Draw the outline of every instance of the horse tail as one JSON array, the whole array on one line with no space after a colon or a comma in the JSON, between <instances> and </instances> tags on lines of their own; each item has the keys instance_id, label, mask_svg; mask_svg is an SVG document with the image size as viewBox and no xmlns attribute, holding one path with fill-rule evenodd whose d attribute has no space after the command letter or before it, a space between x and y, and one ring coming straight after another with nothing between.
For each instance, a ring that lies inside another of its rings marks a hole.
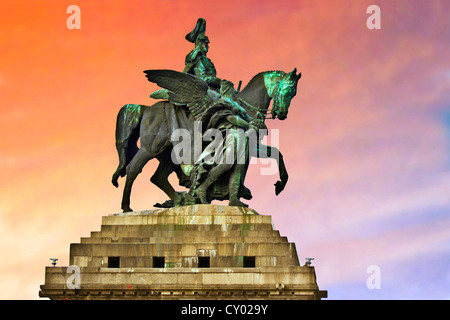
<instances>
[{"instance_id":1,"label":"horse tail","mask_svg":"<svg viewBox=\"0 0 450 320\"><path fill-rule=\"evenodd\" d=\"M116 187L118 187L118 178L126 176L126 167L137 153L139 149L137 145L137 142L140 136L140 125L143 113L147 106L132 104L125 104L120 110L117 117L115 137L116 141L116 147L119 158L119 164L112 177L112 184Z\"/></svg>"}]
</instances>

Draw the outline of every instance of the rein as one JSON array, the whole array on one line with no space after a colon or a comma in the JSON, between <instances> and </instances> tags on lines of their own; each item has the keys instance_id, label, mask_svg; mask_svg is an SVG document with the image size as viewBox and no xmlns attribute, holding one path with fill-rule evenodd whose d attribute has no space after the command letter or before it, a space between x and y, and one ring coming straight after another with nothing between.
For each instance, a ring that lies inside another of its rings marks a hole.
<instances>
[{"instance_id":1,"label":"rein","mask_svg":"<svg viewBox=\"0 0 450 320\"><path fill-rule=\"evenodd\" d=\"M243 103L245 105L250 109L260 115L265 119L271 119L271 117L268 117L268 114L273 110L271 109L267 109L264 115L260 108L255 107L244 100L242 98L238 97L239 101Z\"/></svg>"}]
</instances>

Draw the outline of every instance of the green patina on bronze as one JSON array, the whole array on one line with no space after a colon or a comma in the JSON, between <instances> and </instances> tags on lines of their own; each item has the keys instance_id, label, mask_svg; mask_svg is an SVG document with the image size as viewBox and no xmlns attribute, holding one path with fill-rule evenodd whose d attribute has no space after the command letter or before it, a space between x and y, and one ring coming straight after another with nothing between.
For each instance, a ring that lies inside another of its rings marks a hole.
<instances>
[{"instance_id":1,"label":"green patina on bronze","mask_svg":"<svg viewBox=\"0 0 450 320\"><path fill-rule=\"evenodd\" d=\"M133 113L140 113L141 107L141 105L135 104L126 104L125 106L128 111L128 112Z\"/></svg>"},{"instance_id":2,"label":"green patina on bronze","mask_svg":"<svg viewBox=\"0 0 450 320\"><path fill-rule=\"evenodd\" d=\"M279 71L268 71L263 73L265 86L266 87L268 96L272 98L273 98L276 91L279 86L280 81L282 81L286 74L285 72Z\"/></svg>"},{"instance_id":3,"label":"green patina on bronze","mask_svg":"<svg viewBox=\"0 0 450 320\"><path fill-rule=\"evenodd\" d=\"M291 73L287 73L280 71L269 71L264 73L264 81L266 88L268 96L273 99L272 108L272 118L275 118L277 115L280 119L284 119L286 117L289 106L292 99L296 94L296 89L298 80L302 74L296 75L296 68ZM282 115L280 118L280 114Z\"/></svg>"}]
</instances>

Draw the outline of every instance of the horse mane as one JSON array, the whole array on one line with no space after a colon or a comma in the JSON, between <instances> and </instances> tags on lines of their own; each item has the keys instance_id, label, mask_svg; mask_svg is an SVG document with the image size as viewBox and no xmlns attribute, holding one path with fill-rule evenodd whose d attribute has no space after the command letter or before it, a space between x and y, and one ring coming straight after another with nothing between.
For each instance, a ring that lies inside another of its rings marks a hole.
<instances>
[{"instance_id":1,"label":"horse mane","mask_svg":"<svg viewBox=\"0 0 450 320\"><path fill-rule=\"evenodd\" d=\"M267 71L259 72L259 73L252 77L250 81L247 84L242 90L241 92L245 91L246 89L251 88L254 84L254 83L263 79L263 75L267 73L273 73L278 76L283 76L287 74L283 71L279 70L269 70Z\"/></svg>"}]
</instances>

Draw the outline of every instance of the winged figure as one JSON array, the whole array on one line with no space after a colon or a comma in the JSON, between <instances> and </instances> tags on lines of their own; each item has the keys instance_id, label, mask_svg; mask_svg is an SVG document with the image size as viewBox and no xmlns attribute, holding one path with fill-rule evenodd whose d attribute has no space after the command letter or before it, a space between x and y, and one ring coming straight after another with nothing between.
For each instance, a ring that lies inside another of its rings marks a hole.
<instances>
[{"instance_id":1,"label":"winged figure","mask_svg":"<svg viewBox=\"0 0 450 320\"><path fill-rule=\"evenodd\" d=\"M191 74L165 69L160 70L145 70L144 72L149 81L155 83L162 88L168 90L167 97L170 102L176 105L186 105L196 121L201 121L207 113L212 113L210 109L219 104L222 104L221 108L227 107L248 121L252 120L247 114L245 110L233 98L232 83L226 80L221 80L220 93L210 88L207 82L196 76Z\"/></svg>"}]
</instances>

